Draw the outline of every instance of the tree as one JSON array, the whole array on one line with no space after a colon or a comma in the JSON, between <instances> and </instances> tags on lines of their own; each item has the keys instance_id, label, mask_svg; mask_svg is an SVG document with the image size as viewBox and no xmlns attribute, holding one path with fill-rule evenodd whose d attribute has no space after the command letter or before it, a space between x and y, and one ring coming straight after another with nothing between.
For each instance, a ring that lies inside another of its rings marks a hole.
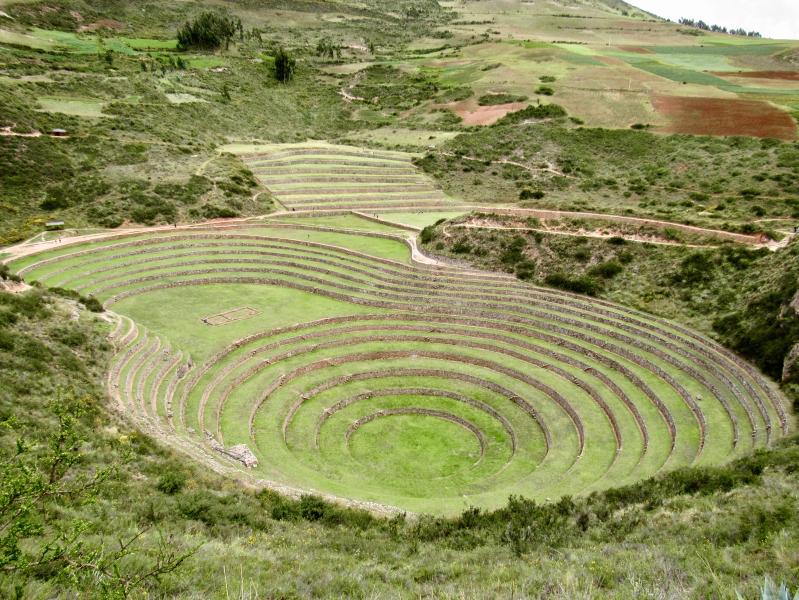
<instances>
[{"instance_id":1,"label":"tree","mask_svg":"<svg viewBox=\"0 0 799 600\"><path fill-rule=\"evenodd\" d=\"M275 54L274 67L275 78L282 83L288 83L293 77L296 67L296 60L281 47L280 47Z\"/></svg>"},{"instance_id":2,"label":"tree","mask_svg":"<svg viewBox=\"0 0 799 600\"><path fill-rule=\"evenodd\" d=\"M322 57L327 57L331 59L336 58L341 58L341 45L332 41L330 38L326 37L318 41L316 49L317 54Z\"/></svg>"},{"instance_id":3,"label":"tree","mask_svg":"<svg viewBox=\"0 0 799 600\"><path fill-rule=\"evenodd\" d=\"M215 50L223 46L227 49L236 32L241 30L241 21L225 15L213 12L204 12L193 20L184 24L177 32L178 50L194 49L207 50Z\"/></svg>"}]
</instances>

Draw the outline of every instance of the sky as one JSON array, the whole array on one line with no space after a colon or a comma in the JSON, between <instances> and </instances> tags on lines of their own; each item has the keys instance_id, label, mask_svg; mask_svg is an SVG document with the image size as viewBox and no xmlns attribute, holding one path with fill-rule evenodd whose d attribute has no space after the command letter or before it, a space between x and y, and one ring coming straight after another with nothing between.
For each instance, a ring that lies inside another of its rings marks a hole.
<instances>
[{"instance_id":1,"label":"sky","mask_svg":"<svg viewBox=\"0 0 799 600\"><path fill-rule=\"evenodd\" d=\"M649 12L675 21L681 17L704 21L710 24L716 24L730 28L741 28L758 31L766 37L782 39L799 39L799 0L627 0L632 4Z\"/></svg>"}]
</instances>

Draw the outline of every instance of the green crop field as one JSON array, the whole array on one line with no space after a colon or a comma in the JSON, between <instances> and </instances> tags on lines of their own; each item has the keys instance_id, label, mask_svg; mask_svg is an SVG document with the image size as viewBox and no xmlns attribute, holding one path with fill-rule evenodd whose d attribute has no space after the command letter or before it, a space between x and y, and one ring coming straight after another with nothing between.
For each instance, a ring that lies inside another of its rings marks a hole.
<instances>
[{"instance_id":1,"label":"green crop field","mask_svg":"<svg viewBox=\"0 0 799 600\"><path fill-rule=\"evenodd\" d=\"M98 298L119 317L111 337L117 353L109 375L109 391L126 413L163 441L226 472L240 470L242 477L267 481L277 489L313 490L332 498L416 512L453 514L470 505L496 508L514 493L541 500L621 485L682 466L717 464L766 444L789 431L785 402L778 390L756 370L705 337L677 325L617 305L525 285L503 276L460 268L409 263L404 233L381 224L356 234L357 217L329 217L138 235L65 246L11 262L10 267L28 280ZM248 470L213 447L247 445L259 464ZM252 316L217 325L211 318L245 306Z\"/></svg>"}]
</instances>

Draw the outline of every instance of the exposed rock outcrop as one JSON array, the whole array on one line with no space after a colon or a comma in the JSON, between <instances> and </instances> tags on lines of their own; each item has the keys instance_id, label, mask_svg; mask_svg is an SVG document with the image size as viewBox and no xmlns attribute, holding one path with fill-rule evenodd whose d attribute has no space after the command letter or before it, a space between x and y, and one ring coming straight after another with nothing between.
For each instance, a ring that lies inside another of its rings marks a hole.
<instances>
[{"instance_id":1,"label":"exposed rock outcrop","mask_svg":"<svg viewBox=\"0 0 799 600\"><path fill-rule=\"evenodd\" d=\"M784 363L782 377L783 382L799 381L799 342L793 345L791 350L785 358Z\"/></svg>"},{"instance_id":2,"label":"exposed rock outcrop","mask_svg":"<svg viewBox=\"0 0 799 600\"><path fill-rule=\"evenodd\" d=\"M212 449L242 463L247 468L252 468L257 467L258 461L256 457L246 444L241 444L235 445L227 448L222 444L216 440L210 432L206 431L205 434L208 442Z\"/></svg>"}]
</instances>

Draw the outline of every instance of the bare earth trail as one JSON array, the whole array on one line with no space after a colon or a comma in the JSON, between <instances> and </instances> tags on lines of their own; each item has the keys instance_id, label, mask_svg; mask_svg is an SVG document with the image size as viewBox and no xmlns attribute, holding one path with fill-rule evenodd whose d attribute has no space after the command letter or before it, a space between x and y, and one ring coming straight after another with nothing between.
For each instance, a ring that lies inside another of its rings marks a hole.
<instances>
[{"instance_id":1,"label":"bare earth trail","mask_svg":"<svg viewBox=\"0 0 799 600\"><path fill-rule=\"evenodd\" d=\"M485 225L464 223L444 227L444 233L445 237L451 237L450 231L452 228L463 229L477 229L507 231L536 232L573 237L587 237L601 239L608 239L614 237L619 237L629 241L669 246L676 246L699 249L704 248L713 248L709 245L690 244L650 239L641 236L629 235L612 235L586 231L573 232L553 230L542 228L519 227L507 226Z\"/></svg>"},{"instance_id":2,"label":"bare earth trail","mask_svg":"<svg viewBox=\"0 0 799 600\"><path fill-rule=\"evenodd\" d=\"M399 225L357 211L343 210L323 211L310 210L306 211L281 211L254 217L219 219L190 224L127 228L37 242L27 240L18 244L0 249L3 254L2 262L6 262L36 253L67 245L101 240L122 235L136 235L164 231L187 230L217 226L225 226L263 221L278 217L325 216L352 214L397 227L398 230L416 230L412 227ZM530 216L553 219L564 218L585 218L604 219L614 222L650 225L664 228L668 227L691 233L700 233L723 240L727 240L758 247L765 247L773 251L786 247L796 234L788 234L780 241L763 243L758 236L741 234L651 219L606 214L469 205L460 205L452 208L462 209L466 212L483 212L514 216ZM424 264L438 264L436 260L422 254L411 240L416 240L414 235L405 236L412 249L414 260ZM429 212L413 207L392 207L391 211L380 212L410 211ZM588 237L606 237L599 234L580 233ZM548 233L569 235L564 232L541 230ZM689 247L702 247L684 244L677 244Z\"/></svg>"}]
</instances>

